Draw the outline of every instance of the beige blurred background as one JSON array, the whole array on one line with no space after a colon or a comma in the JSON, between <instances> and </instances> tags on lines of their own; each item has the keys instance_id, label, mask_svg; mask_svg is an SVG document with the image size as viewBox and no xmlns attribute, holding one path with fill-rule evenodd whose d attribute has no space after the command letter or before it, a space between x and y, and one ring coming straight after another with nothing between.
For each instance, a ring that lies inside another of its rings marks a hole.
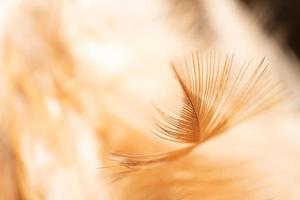
<instances>
[{"instance_id":1,"label":"beige blurred background","mask_svg":"<svg viewBox=\"0 0 300 200\"><path fill-rule=\"evenodd\" d=\"M240 158L244 156L249 160L266 155L270 155L266 162L258 162L258 168L263 168L261 176L265 176L267 171L273 172L268 181L274 184L266 193L276 199L299 199L300 171L299 127L300 83L299 60L293 51L283 47L285 42L284 35L271 37L264 31L260 19L240 2L232 0L151 0L146 1L128 0L0 0L0 166L0 200L16 199L79 200L92 199L159 199L154 197L133 196L134 192L142 192L148 188L127 189L138 184L141 180L133 178L130 182L110 183L110 173L102 166L110 166L109 157L112 151L121 151L139 153L156 153L177 146L158 139L149 132L147 120L152 101L168 95L170 89L166 81L171 77L168 66L170 60L196 48L202 51L216 50L225 54L235 53L237 65L250 60L257 61L264 57L288 90L290 96L287 110L241 127L225 137L199 151L204 154L221 155L226 155L223 159L234 157ZM159 198L161 199L178 199L172 195ZM245 132L239 139L234 132ZM221 144L229 148L223 152ZM151 181L159 187L159 180ZM208 199L220 199L214 197L204 196Z\"/></svg>"}]
</instances>

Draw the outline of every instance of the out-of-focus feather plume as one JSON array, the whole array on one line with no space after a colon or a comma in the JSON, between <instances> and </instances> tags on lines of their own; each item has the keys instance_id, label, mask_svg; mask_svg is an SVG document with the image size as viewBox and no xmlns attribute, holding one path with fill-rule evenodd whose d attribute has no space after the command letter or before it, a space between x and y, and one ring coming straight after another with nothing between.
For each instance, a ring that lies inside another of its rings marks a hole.
<instances>
[{"instance_id":1,"label":"out-of-focus feather plume","mask_svg":"<svg viewBox=\"0 0 300 200\"><path fill-rule=\"evenodd\" d=\"M233 61L235 56L222 56L221 54L213 53L205 55L198 52L193 52L181 59L171 62L170 66L179 86L181 97L177 99L172 97L170 99L170 104L175 105L173 109L156 106L157 116L153 124L155 134L164 139L177 142L191 144L184 148L156 155L147 156L141 155L131 155L119 153L114 154L116 159L124 166L131 168L143 166L177 159L191 151L195 147L223 133L229 128L240 122L266 110L282 100L283 96L282 89L278 81L276 81L271 77L268 65L264 64L264 59L256 66L252 66L251 62L245 64L241 67L235 69Z\"/></svg>"}]
</instances>

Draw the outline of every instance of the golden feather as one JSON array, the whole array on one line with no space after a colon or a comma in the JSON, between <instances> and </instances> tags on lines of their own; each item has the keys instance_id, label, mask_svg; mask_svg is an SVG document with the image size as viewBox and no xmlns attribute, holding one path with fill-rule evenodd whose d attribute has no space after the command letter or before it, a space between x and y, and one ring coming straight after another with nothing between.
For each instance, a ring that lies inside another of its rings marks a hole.
<instances>
[{"instance_id":1,"label":"golden feather","mask_svg":"<svg viewBox=\"0 0 300 200\"><path fill-rule=\"evenodd\" d=\"M179 158L192 150L197 146L223 133L229 128L240 122L266 110L281 101L283 97L283 91L279 82L274 80L271 75L269 66L264 63L264 59L256 66L252 66L250 62L237 69L233 67L234 55L222 57L220 54L212 53L203 56L200 52L193 52L176 61L172 61L170 65L178 84L181 95L180 99L170 99L175 107L173 110L169 111L159 106L155 106L158 116L154 121L153 125L155 134L162 138L172 141L191 144L184 148L160 154L147 156L145 155L133 155L121 153L113 153L114 157L121 165L130 169L173 160Z\"/></svg>"}]
</instances>

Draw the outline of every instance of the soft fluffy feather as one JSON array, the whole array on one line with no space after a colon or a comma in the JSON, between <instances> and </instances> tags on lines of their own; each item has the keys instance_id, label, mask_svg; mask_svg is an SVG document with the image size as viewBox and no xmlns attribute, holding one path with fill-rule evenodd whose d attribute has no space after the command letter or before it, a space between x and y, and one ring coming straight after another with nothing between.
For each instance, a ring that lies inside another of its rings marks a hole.
<instances>
[{"instance_id":1,"label":"soft fluffy feather","mask_svg":"<svg viewBox=\"0 0 300 200\"><path fill-rule=\"evenodd\" d=\"M170 66L179 86L181 97L171 97L170 101L174 108L170 111L166 111L162 108L155 107L159 116L154 121L154 133L164 139L177 142L192 144L184 148L160 154L148 156L144 155L132 155L121 153L114 153L115 159L119 161L121 165L130 169L156 163L165 162L177 159L193 150L195 147L223 133L229 128L242 121L252 116L264 111L280 101L283 97L282 89L279 83L271 78L268 66L264 64L264 58L256 67L250 67L250 63L246 64L239 68L235 73L233 69L233 56L225 56L215 53L204 55L199 52L193 52L179 60L171 62Z\"/></svg>"}]
</instances>

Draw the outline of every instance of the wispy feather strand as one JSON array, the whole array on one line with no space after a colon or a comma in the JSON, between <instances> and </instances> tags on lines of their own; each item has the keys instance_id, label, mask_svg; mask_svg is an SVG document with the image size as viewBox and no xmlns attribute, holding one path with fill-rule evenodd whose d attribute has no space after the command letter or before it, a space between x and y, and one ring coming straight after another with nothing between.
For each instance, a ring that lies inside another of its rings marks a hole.
<instances>
[{"instance_id":1,"label":"wispy feather strand","mask_svg":"<svg viewBox=\"0 0 300 200\"><path fill-rule=\"evenodd\" d=\"M171 98L172 103L176 105L172 111L165 111L165 109L155 105L157 117L154 121L153 126L155 134L164 139L177 142L191 144L181 149L150 156L142 155L133 155L121 153L114 153L114 157L121 165L130 169L173 160L177 159L186 154L202 143L223 133L229 128L242 121L262 112L280 102L283 98L283 91L279 82L271 78L269 65L264 64L264 58L257 66L252 67L251 62L245 64L236 71L233 67L234 55L223 58L220 54L214 53L203 55L199 52L193 52L181 59L171 62L170 66L179 86L181 94L181 98L177 99Z\"/></svg>"}]
</instances>

